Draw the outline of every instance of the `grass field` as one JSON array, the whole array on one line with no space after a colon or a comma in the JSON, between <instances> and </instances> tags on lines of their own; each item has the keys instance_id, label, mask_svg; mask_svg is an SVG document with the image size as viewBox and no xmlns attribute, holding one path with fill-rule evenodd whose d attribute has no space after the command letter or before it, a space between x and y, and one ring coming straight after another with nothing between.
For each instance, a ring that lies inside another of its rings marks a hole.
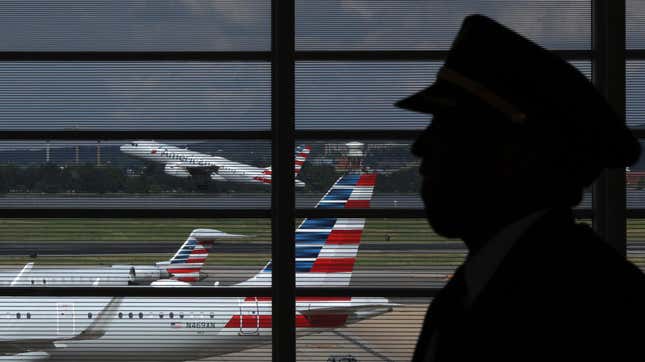
<instances>
[{"instance_id":1,"label":"grass field","mask_svg":"<svg viewBox=\"0 0 645 362\"><path fill-rule=\"evenodd\" d=\"M248 235L247 239L219 242L270 243L270 219L123 219L0 219L0 242L103 242L108 241L129 242L164 241L181 243L193 229L202 227L218 229L227 232ZM423 244L448 241L432 232L425 219L382 219L372 218L367 220L362 242L417 243ZM445 253L420 253L400 251L392 252L371 252L359 251L357 266L404 266L459 265L463 260L464 254L457 252ZM40 264L110 265L117 263L134 263L145 264L167 259L171 256L163 254L127 255L116 255L54 257L50 256L40 256L35 260ZM262 266L271 255L238 253L230 254L216 253L211 254L208 260L216 265ZM645 240L645 219L629 219L628 224L628 240ZM33 260L28 257L0 257L0 264L20 265ZM645 257L631 254L630 259L640 264L645 264Z\"/></svg>"},{"instance_id":2,"label":"grass field","mask_svg":"<svg viewBox=\"0 0 645 362\"><path fill-rule=\"evenodd\" d=\"M0 242L12 241L25 242L34 241L45 242L49 241L84 242L118 241L122 242L169 241L182 242L194 228L212 228L230 233L243 234L250 237L233 242L268 242L270 238L270 219L105 219L0 219ZM448 240L437 235L429 228L425 219L372 219L367 220L362 240L366 242L439 242Z\"/></svg>"}]
</instances>

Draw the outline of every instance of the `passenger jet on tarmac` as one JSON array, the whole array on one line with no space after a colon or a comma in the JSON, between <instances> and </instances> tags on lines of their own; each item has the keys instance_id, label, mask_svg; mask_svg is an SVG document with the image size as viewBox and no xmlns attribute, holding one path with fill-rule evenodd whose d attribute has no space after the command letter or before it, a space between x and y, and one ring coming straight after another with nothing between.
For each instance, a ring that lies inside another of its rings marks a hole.
<instances>
[{"instance_id":1,"label":"passenger jet on tarmac","mask_svg":"<svg viewBox=\"0 0 645 362\"><path fill-rule=\"evenodd\" d=\"M160 261L150 265L131 265L127 264L104 267L80 268L68 268L64 266L40 268L33 268L33 263L26 264L21 271L8 273L0 272L0 285L8 285L12 287L74 286L110 286L147 285L162 279L172 278L179 281L194 282L204 278L200 273L202 268L214 243L218 240L227 239L243 238L245 235L229 234L215 229L195 229L172 257L166 261Z\"/></svg>"},{"instance_id":2,"label":"passenger jet on tarmac","mask_svg":"<svg viewBox=\"0 0 645 362\"><path fill-rule=\"evenodd\" d=\"M213 156L186 149L151 141L135 141L121 146L120 150L129 155L149 161L164 164L164 172L169 175L182 178L195 177L204 177L210 180L271 185L271 167L261 168L232 161L220 156ZM295 177L297 177L310 152L310 146L298 146L295 151ZM305 183L296 179L295 187L304 187Z\"/></svg>"},{"instance_id":3,"label":"passenger jet on tarmac","mask_svg":"<svg viewBox=\"0 0 645 362\"><path fill-rule=\"evenodd\" d=\"M185 361L231 353L271 343L271 299L266 297L150 298L117 297L107 298L1 297L0 302L0 360L24 361ZM298 286L317 286L340 287L349 285L365 220L358 218L318 218L304 220L296 232L296 282ZM388 312L395 305L383 298L325 297L296 297L295 317L297 337L331 330ZM318 204L318 208L338 208L369 207L375 181L375 174L341 176ZM272 263L270 261L258 274L236 285L270 287ZM160 285L190 286L188 282L172 279Z\"/></svg>"}]
</instances>

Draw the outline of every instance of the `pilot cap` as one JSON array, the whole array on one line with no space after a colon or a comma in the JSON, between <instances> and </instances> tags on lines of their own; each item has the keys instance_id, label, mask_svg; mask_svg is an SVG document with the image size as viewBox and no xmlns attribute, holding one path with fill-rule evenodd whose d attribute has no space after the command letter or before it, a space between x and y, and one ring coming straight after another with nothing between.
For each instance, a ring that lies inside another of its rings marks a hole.
<instances>
[{"instance_id":1,"label":"pilot cap","mask_svg":"<svg viewBox=\"0 0 645 362\"><path fill-rule=\"evenodd\" d=\"M433 85L396 103L397 107L424 113L434 113L448 107L459 107L459 93L464 93L482 102L502 115L506 123L524 128L533 134L544 135L544 147L560 147L567 164L589 173L591 167L595 178L602 168L618 168L628 166L636 162L640 154L640 146L621 118L581 72L554 53L547 50L489 18L479 15L467 16ZM468 122L479 122L476 118Z\"/></svg>"}]
</instances>

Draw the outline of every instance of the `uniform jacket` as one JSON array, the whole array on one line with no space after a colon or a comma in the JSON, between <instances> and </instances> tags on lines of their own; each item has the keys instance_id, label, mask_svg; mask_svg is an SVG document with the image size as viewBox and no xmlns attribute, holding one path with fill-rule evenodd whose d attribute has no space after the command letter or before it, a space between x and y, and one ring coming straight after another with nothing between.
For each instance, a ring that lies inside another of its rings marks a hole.
<instances>
[{"instance_id":1,"label":"uniform jacket","mask_svg":"<svg viewBox=\"0 0 645 362\"><path fill-rule=\"evenodd\" d=\"M434 361L480 361L573 360L600 359L608 361L643 360L645 353L640 346L645 345L645 275L599 238L588 226L576 224L569 209L557 209L549 212L529 228L508 253L491 279L469 309L464 308L462 301L464 294L463 266L459 268L449 283L439 293L430 306L418 342L413 361L422 362L426 360L428 346L433 334L437 333Z\"/></svg>"}]
</instances>

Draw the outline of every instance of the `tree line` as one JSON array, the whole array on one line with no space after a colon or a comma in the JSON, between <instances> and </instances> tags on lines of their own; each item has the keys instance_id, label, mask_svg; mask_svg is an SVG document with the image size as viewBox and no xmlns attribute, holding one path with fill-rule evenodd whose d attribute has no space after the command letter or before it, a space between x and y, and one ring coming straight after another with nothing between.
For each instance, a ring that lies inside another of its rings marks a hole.
<instances>
[{"instance_id":1,"label":"tree line","mask_svg":"<svg viewBox=\"0 0 645 362\"><path fill-rule=\"evenodd\" d=\"M61 166L53 163L24 166L9 163L0 165L0 193L50 193L63 194L86 193L98 194L115 193L140 194L175 193L217 193L250 192L270 193L271 186L226 182L216 182L205 179L181 178L168 175L164 172L162 165L148 164L138 168L126 168L122 166L86 164ZM379 175L376 186L376 192L394 192L409 193L418 191L419 179L415 168L404 168L398 171L384 175ZM325 192L335 180L343 174L330 165L305 165L298 178L306 183L304 192Z\"/></svg>"}]
</instances>

